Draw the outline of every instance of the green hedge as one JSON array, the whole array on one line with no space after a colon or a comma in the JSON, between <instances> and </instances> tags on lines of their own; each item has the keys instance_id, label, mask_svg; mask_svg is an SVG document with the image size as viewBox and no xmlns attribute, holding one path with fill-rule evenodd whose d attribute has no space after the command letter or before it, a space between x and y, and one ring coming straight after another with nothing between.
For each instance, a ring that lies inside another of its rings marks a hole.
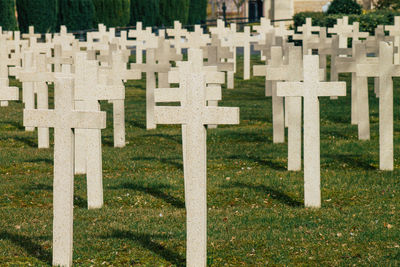
<instances>
[{"instance_id":1,"label":"green hedge","mask_svg":"<svg viewBox=\"0 0 400 267\"><path fill-rule=\"evenodd\" d=\"M102 23L109 27L116 27L118 26L123 27L129 25L130 19L130 0L92 0L95 8L95 21L94 19L95 24Z\"/></svg>"},{"instance_id":2,"label":"green hedge","mask_svg":"<svg viewBox=\"0 0 400 267\"><path fill-rule=\"evenodd\" d=\"M15 1L13 0L0 0L0 25L3 29L8 31L13 30L17 30L18 28L17 21L15 15Z\"/></svg>"},{"instance_id":3,"label":"green hedge","mask_svg":"<svg viewBox=\"0 0 400 267\"><path fill-rule=\"evenodd\" d=\"M354 0L335 0L333 1L332 1L328 9L327 14L358 14L358 15L362 13L362 7Z\"/></svg>"},{"instance_id":4,"label":"green hedge","mask_svg":"<svg viewBox=\"0 0 400 267\"><path fill-rule=\"evenodd\" d=\"M153 26L158 25L159 21L159 0L131 0L131 14L130 25L136 25L136 21L142 21L144 26Z\"/></svg>"},{"instance_id":5,"label":"green hedge","mask_svg":"<svg viewBox=\"0 0 400 267\"><path fill-rule=\"evenodd\" d=\"M205 22L207 15L207 7L208 1L206 0L190 0L189 13L187 24L191 25L196 24L201 24Z\"/></svg>"},{"instance_id":6,"label":"green hedge","mask_svg":"<svg viewBox=\"0 0 400 267\"><path fill-rule=\"evenodd\" d=\"M349 19L349 25L356 21L360 22L360 31L368 32L373 34L375 29L378 25L389 25L394 23L394 16L400 16L400 11L376 11L363 14L359 15L351 14L353 15L348 15ZM338 18L342 18L344 14L327 15L321 12L302 12L294 15L293 19L295 28L297 31L297 27L303 25L305 22L307 17L311 17L313 20L313 25L318 26L329 27L333 27L336 23Z\"/></svg>"},{"instance_id":7,"label":"green hedge","mask_svg":"<svg viewBox=\"0 0 400 267\"><path fill-rule=\"evenodd\" d=\"M19 28L21 32L27 32L30 25L34 26L36 32L46 33L47 32L54 32L56 28L58 19L57 16L57 0L16 0L17 7Z\"/></svg>"},{"instance_id":8,"label":"green hedge","mask_svg":"<svg viewBox=\"0 0 400 267\"><path fill-rule=\"evenodd\" d=\"M188 20L189 8L189 1L191 0L160 0L159 3L159 25L162 26L172 26L174 21L176 20L180 21L183 25L186 25Z\"/></svg>"},{"instance_id":9,"label":"green hedge","mask_svg":"<svg viewBox=\"0 0 400 267\"><path fill-rule=\"evenodd\" d=\"M60 25L66 25L68 29L73 31L80 30L90 29L94 27L93 23L94 19L94 6L92 0L59 0L59 11L58 30Z\"/></svg>"}]
</instances>

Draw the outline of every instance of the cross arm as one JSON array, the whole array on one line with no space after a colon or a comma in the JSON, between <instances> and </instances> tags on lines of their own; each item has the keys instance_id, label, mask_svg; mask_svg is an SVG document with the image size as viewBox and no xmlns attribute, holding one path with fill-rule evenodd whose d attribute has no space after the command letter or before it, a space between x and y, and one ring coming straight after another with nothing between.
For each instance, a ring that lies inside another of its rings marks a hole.
<instances>
[{"instance_id":1,"label":"cross arm","mask_svg":"<svg viewBox=\"0 0 400 267\"><path fill-rule=\"evenodd\" d=\"M379 77L379 64L357 64L356 70L357 74L357 76L366 77Z\"/></svg>"},{"instance_id":2,"label":"cross arm","mask_svg":"<svg viewBox=\"0 0 400 267\"><path fill-rule=\"evenodd\" d=\"M277 96L285 97L288 96L303 96L304 94L304 83L302 82L278 82L277 85Z\"/></svg>"},{"instance_id":3,"label":"cross arm","mask_svg":"<svg viewBox=\"0 0 400 267\"><path fill-rule=\"evenodd\" d=\"M240 122L240 117L239 108L233 107L205 107L205 110L203 114L203 124L219 124L228 124L232 125L241 123Z\"/></svg>"},{"instance_id":4,"label":"cross arm","mask_svg":"<svg viewBox=\"0 0 400 267\"><path fill-rule=\"evenodd\" d=\"M54 82L55 80L54 73L47 72L39 73L20 72L19 71L17 79L18 78L21 82Z\"/></svg>"},{"instance_id":5,"label":"cross arm","mask_svg":"<svg viewBox=\"0 0 400 267\"><path fill-rule=\"evenodd\" d=\"M34 110L24 109L23 114L23 122L24 126L29 127L45 127L67 129L65 128L86 129L102 129L106 128L106 112L96 112L74 111L67 113L62 112L54 110L46 110L40 109Z\"/></svg>"},{"instance_id":6,"label":"cross arm","mask_svg":"<svg viewBox=\"0 0 400 267\"><path fill-rule=\"evenodd\" d=\"M254 65L253 68L253 75L256 76L266 76L267 69L267 65Z\"/></svg>"},{"instance_id":7,"label":"cross arm","mask_svg":"<svg viewBox=\"0 0 400 267\"><path fill-rule=\"evenodd\" d=\"M7 87L1 87L0 90L0 101L6 101L19 100L19 88L17 87L11 87L5 86Z\"/></svg>"},{"instance_id":8,"label":"cross arm","mask_svg":"<svg viewBox=\"0 0 400 267\"><path fill-rule=\"evenodd\" d=\"M318 86L318 96L346 96L346 82L320 82Z\"/></svg>"}]
</instances>

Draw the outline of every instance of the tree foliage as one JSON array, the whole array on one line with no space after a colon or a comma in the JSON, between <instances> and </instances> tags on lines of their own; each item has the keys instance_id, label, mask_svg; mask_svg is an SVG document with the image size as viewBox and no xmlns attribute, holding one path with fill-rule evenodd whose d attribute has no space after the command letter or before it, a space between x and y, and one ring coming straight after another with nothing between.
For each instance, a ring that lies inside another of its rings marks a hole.
<instances>
[{"instance_id":1,"label":"tree foliage","mask_svg":"<svg viewBox=\"0 0 400 267\"><path fill-rule=\"evenodd\" d=\"M188 20L189 12L189 4L190 0L160 0L159 3L159 24L163 26L172 26L175 20L179 20L183 25L187 24Z\"/></svg>"},{"instance_id":2,"label":"tree foliage","mask_svg":"<svg viewBox=\"0 0 400 267\"><path fill-rule=\"evenodd\" d=\"M332 1L328 9L327 14L361 14L362 12L362 7L354 0L336 0Z\"/></svg>"},{"instance_id":3,"label":"tree foliage","mask_svg":"<svg viewBox=\"0 0 400 267\"><path fill-rule=\"evenodd\" d=\"M18 27L17 22L15 15L15 1L13 0L0 0L0 25L3 29L4 30L17 30Z\"/></svg>"},{"instance_id":4,"label":"tree foliage","mask_svg":"<svg viewBox=\"0 0 400 267\"><path fill-rule=\"evenodd\" d=\"M130 8L131 0L92 0L95 8L95 24L102 23L109 27L116 27L118 26L123 27L128 25L130 21Z\"/></svg>"},{"instance_id":5,"label":"tree foliage","mask_svg":"<svg viewBox=\"0 0 400 267\"><path fill-rule=\"evenodd\" d=\"M132 25L136 25L136 21L142 21L144 26L153 26L158 25L159 19L159 0L131 0L131 15L130 24Z\"/></svg>"},{"instance_id":6,"label":"tree foliage","mask_svg":"<svg viewBox=\"0 0 400 267\"><path fill-rule=\"evenodd\" d=\"M69 30L80 30L89 29L93 28L94 14L94 6L92 0L59 0L59 9L58 26L62 25L66 25Z\"/></svg>"},{"instance_id":7,"label":"tree foliage","mask_svg":"<svg viewBox=\"0 0 400 267\"><path fill-rule=\"evenodd\" d=\"M205 22L207 15L207 4L208 4L207 0L190 0L189 12L187 24L193 25L194 24L201 24Z\"/></svg>"},{"instance_id":8,"label":"tree foliage","mask_svg":"<svg viewBox=\"0 0 400 267\"><path fill-rule=\"evenodd\" d=\"M57 16L57 1L53 0L17 0L16 2L17 6L19 27L21 32L27 32L30 25L32 25L35 27L35 31L43 33L55 31L57 24L58 19Z\"/></svg>"}]
</instances>

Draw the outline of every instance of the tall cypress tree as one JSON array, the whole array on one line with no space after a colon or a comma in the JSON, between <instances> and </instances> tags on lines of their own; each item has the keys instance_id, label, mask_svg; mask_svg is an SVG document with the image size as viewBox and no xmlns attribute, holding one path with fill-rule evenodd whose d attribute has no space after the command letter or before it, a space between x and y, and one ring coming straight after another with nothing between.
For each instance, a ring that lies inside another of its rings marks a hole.
<instances>
[{"instance_id":1,"label":"tall cypress tree","mask_svg":"<svg viewBox=\"0 0 400 267\"><path fill-rule=\"evenodd\" d=\"M102 23L109 27L126 26L130 23L130 16L131 10L130 6L131 2L130 0L93 0L95 11L95 23Z\"/></svg>"},{"instance_id":2,"label":"tall cypress tree","mask_svg":"<svg viewBox=\"0 0 400 267\"><path fill-rule=\"evenodd\" d=\"M30 25L34 26L36 32L46 33L47 32L54 32L56 28L57 24L58 17L57 10L57 0L16 0L18 15L18 21L21 32L27 32Z\"/></svg>"},{"instance_id":3,"label":"tall cypress tree","mask_svg":"<svg viewBox=\"0 0 400 267\"><path fill-rule=\"evenodd\" d=\"M136 21L142 21L144 26L154 26L158 25L159 21L159 0L131 0L131 18L130 25L136 25Z\"/></svg>"},{"instance_id":4,"label":"tall cypress tree","mask_svg":"<svg viewBox=\"0 0 400 267\"><path fill-rule=\"evenodd\" d=\"M183 24L187 24L189 13L189 1L191 0L160 0L160 24L166 26L172 26L174 21L178 20Z\"/></svg>"},{"instance_id":5,"label":"tall cypress tree","mask_svg":"<svg viewBox=\"0 0 400 267\"><path fill-rule=\"evenodd\" d=\"M65 25L70 30L82 30L89 29L93 28L94 12L94 8L92 0L59 0L59 8L58 29L60 25Z\"/></svg>"},{"instance_id":6,"label":"tall cypress tree","mask_svg":"<svg viewBox=\"0 0 400 267\"><path fill-rule=\"evenodd\" d=\"M192 25L193 24L200 24L205 23L207 15L207 0L190 0L189 12L188 21L187 23Z\"/></svg>"},{"instance_id":7,"label":"tall cypress tree","mask_svg":"<svg viewBox=\"0 0 400 267\"><path fill-rule=\"evenodd\" d=\"M15 0L0 0L0 26L5 30L11 31L12 30L17 30L18 28L17 22L15 14Z\"/></svg>"}]
</instances>

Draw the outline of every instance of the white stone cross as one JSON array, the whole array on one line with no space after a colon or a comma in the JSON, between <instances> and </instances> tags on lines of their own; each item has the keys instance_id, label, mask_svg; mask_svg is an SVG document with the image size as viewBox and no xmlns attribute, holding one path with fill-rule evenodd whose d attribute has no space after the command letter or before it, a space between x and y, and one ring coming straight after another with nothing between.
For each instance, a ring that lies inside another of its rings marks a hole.
<instances>
[{"instance_id":1,"label":"white stone cross","mask_svg":"<svg viewBox=\"0 0 400 267\"><path fill-rule=\"evenodd\" d=\"M394 19L394 25L386 25L385 27L385 31L389 31L389 35L394 37L394 47L397 48L397 52L394 55L394 63L396 64L400 64L400 16L396 16Z\"/></svg>"},{"instance_id":2,"label":"white stone cross","mask_svg":"<svg viewBox=\"0 0 400 267\"><path fill-rule=\"evenodd\" d=\"M174 39L173 44L176 49L177 53L180 54L182 53L181 48L182 38L185 38L185 40L188 33L189 32L185 29L182 29L182 24L178 21L174 21L174 28L172 29L167 29L167 33L168 35L173 37Z\"/></svg>"},{"instance_id":3,"label":"white stone cross","mask_svg":"<svg viewBox=\"0 0 400 267\"><path fill-rule=\"evenodd\" d=\"M233 37L234 48L236 51L236 47L243 47L244 51L244 55L243 62L244 60L243 69L243 79L245 80L249 80L250 78L250 71L251 57L250 53L251 53L250 45L254 40L250 32L250 28L251 27L248 26L244 27L244 32L236 32Z\"/></svg>"},{"instance_id":4,"label":"white stone cross","mask_svg":"<svg viewBox=\"0 0 400 267\"><path fill-rule=\"evenodd\" d=\"M112 52L111 57L111 67L103 67L100 69L101 73L105 75L106 80L105 84L111 86L116 86L124 92L123 97L119 99L113 98L108 100L113 104L113 116L114 138L114 147L125 147L126 143L125 136L125 87L122 81L133 80L137 80L141 78L141 72L136 69L127 69L127 64L124 58L123 51L120 50Z\"/></svg>"},{"instance_id":5,"label":"white stone cross","mask_svg":"<svg viewBox=\"0 0 400 267\"><path fill-rule=\"evenodd\" d=\"M319 34L319 38L314 40L314 41L309 43L309 48L312 49L317 49L318 51L319 58L320 68L324 69L326 75L327 71L327 55L330 53L326 53L332 48L332 38L328 38L327 34L327 30L326 27L321 27L320 30Z\"/></svg>"},{"instance_id":6,"label":"white stone cross","mask_svg":"<svg viewBox=\"0 0 400 267\"><path fill-rule=\"evenodd\" d=\"M278 36L282 37L287 40L288 36L292 36L294 35L294 31L292 30L288 30L285 22L284 21L280 21L282 22L279 22L279 27L275 27L275 35Z\"/></svg>"},{"instance_id":7,"label":"white stone cross","mask_svg":"<svg viewBox=\"0 0 400 267\"><path fill-rule=\"evenodd\" d=\"M302 96L304 100L304 198L306 207L320 208L321 204L320 181L320 136L319 97L324 96L340 95L344 96L346 93L346 84L343 82L319 82L320 78L318 56L305 55L303 60L304 82L281 82L277 84L277 92L278 96Z\"/></svg>"},{"instance_id":8,"label":"white stone cross","mask_svg":"<svg viewBox=\"0 0 400 267\"><path fill-rule=\"evenodd\" d=\"M272 61L280 64L276 64L264 66L257 66L257 72L262 73L266 76L266 80L282 81L299 82L303 80L303 72L302 51L301 47L289 47L288 58L287 64L282 64L279 59L282 53L280 47L272 47L272 53L273 57ZM287 96L285 99L286 115L288 118L288 170L295 171L301 170L301 107L301 97L297 96ZM275 84L274 89L274 95L278 98ZM280 125L281 131L283 130L283 141L284 139L284 130L282 125ZM254 66L255 70L256 73L256 66ZM281 120L279 124L282 124Z\"/></svg>"},{"instance_id":9,"label":"white stone cross","mask_svg":"<svg viewBox=\"0 0 400 267\"><path fill-rule=\"evenodd\" d=\"M103 195L102 178L101 129L75 129L75 174L87 174L87 184L88 206L89 209L101 208L103 205ZM100 111L99 100L120 100L125 98L125 89L123 85L109 85L99 84L99 80L98 65L96 61L92 60L87 60L87 53L80 52L75 55L74 61L76 62L75 71L75 109L83 111Z\"/></svg>"},{"instance_id":10,"label":"white stone cross","mask_svg":"<svg viewBox=\"0 0 400 267\"><path fill-rule=\"evenodd\" d=\"M22 38L25 39L29 39L34 38L36 39L41 38L41 34L35 34L34 31L34 26L29 26L29 30L27 34L22 34Z\"/></svg>"},{"instance_id":11,"label":"white stone cross","mask_svg":"<svg viewBox=\"0 0 400 267\"><path fill-rule=\"evenodd\" d=\"M260 20L260 25L256 25L252 26L252 29L258 33L261 38L264 38L266 33L268 33L275 30L274 26L271 24L271 20L264 17L261 17Z\"/></svg>"},{"instance_id":12,"label":"white stone cross","mask_svg":"<svg viewBox=\"0 0 400 267\"><path fill-rule=\"evenodd\" d=\"M54 128L54 172L53 195L53 265L58 266L72 266L73 230L73 225L74 159L74 133L73 129L104 129L106 126L106 114L103 112L93 112L79 111L75 110L74 106L73 77L66 77L66 74L57 74L55 85L55 110L31 110L25 109L23 116L24 125L34 127L49 127Z\"/></svg>"},{"instance_id":13,"label":"white stone cross","mask_svg":"<svg viewBox=\"0 0 400 267\"><path fill-rule=\"evenodd\" d=\"M187 240L186 265L190 267L199 266L206 266L207 260L207 192L206 187L207 181L206 168L207 170L206 145L206 130L205 125L212 124L239 124L239 108L206 107L206 86L205 73L202 72L201 66L188 63L186 68L180 68L181 72L180 77L180 87L185 88L185 106L176 107L170 106L156 106L155 115L157 124L177 124L186 125L186 135L187 149L186 154L187 164L185 172L185 188L187 197L186 201L187 231ZM196 54L201 56L201 49Z\"/></svg>"},{"instance_id":14,"label":"white stone cross","mask_svg":"<svg viewBox=\"0 0 400 267\"><path fill-rule=\"evenodd\" d=\"M348 24L348 16L345 16L342 18L337 19L337 24L335 24L333 28L328 28L328 33L333 33L338 35L339 37L339 48L345 48L349 47L347 42L349 37L352 37L353 27L353 26Z\"/></svg>"},{"instance_id":15,"label":"white stone cross","mask_svg":"<svg viewBox=\"0 0 400 267\"><path fill-rule=\"evenodd\" d=\"M233 54L228 47L222 47L221 42L217 35L212 35L212 41L211 45L206 46L202 48L204 54L204 58L207 58L207 62L204 63L204 66L217 66L218 71L230 72L233 74L234 68L234 62L222 62L228 59L233 57ZM233 79L233 75L231 77L228 74L227 85L228 90L234 88Z\"/></svg>"},{"instance_id":16,"label":"white stone cross","mask_svg":"<svg viewBox=\"0 0 400 267\"><path fill-rule=\"evenodd\" d=\"M128 37L137 39L136 40L136 63L141 64L143 61L143 51L147 48L156 48L158 43L157 42L157 38L152 32L152 31L151 27L147 27L144 31L142 26L142 22L137 22L136 25L136 29L134 30L129 30L128 35Z\"/></svg>"},{"instance_id":17,"label":"white stone cross","mask_svg":"<svg viewBox=\"0 0 400 267\"><path fill-rule=\"evenodd\" d=\"M24 53L24 69L17 74L17 78L22 82L23 86L23 100L25 104L25 109L33 110L35 107L35 93L37 97L37 109L48 109L48 91L47 82L54 82L54 73L50 72L47 72L46 61L46 54L38 54L36 58L32 52L29 51ZM38 130L38 148L50 148L49 137L49 127L39 127ZM29 128L27 130L31 131L35 129Z\"/></svg>"},{"instance_id":18,"label":"white stone cross","mask_svg":"<svg viewBox=\"0 0 400 267\"><path fill-rule=\"evenodd\" d=\"M178 61L182 60L182 54L177 53L177 49L172 47L170 41L165 39L164 37L159 37L158 40L158 47L155 51L155 59L161 64L170 64L170 62L174 61ZM158 87L161 88L165 88L169 87L168 78L168 73L166 72L158 72Z\"/></svg>"},{"instance_id":19,"label":"white stone cross","mask_svg":"<svg viewBox=\"0 0 400 267\"><path fill-rule=\"evenodd\" d=\"M146 73L146 129L155 129L156 127L154 115L155 102L154 95L154 91L156 87L156 80L155 73L159 72L160 73L168 73L170 67L170 63L164 63L156 62L155 55L156 52L155 49L148 49L146 52L146 63L142 64L131 64L131 69L135 70L139 70L141 72Z\"/></svg>"},{"instance_id":20,"label":"white stone cross","mask_svg":"<svg viewBox=\"0 0 400 267\"><path fill-rule=\"evenodd\" d=\"M392 62L394 61L393 56L394 51L393 44L381 41L379 49L379 58L377 63L357 64L357 75L363 77L379 77L379 86L380 90L379 95L379 128L380 170L393 170L394 166L393 157L394 152L393 143L393 82L392 77L400 77L400 65L396 65Z\"/></svg>"},{"instance_id":21,"label":"white stone cross","mask_svg":"<svg viewBox=\"0 0 400 267\"><path fill-rule=\"evenodd\" d=\"M319 37L316 35L312 33L314 32L318 32L320 31L320 27L316 26L312 26L312 19L310 18L306 18L306 24L302 24L304 25L297 27L297 31L302 33L300 34L294 34L293 39L296 40L302 40L303 52L304 55L311 54L311 49L308 48L308 43L313 41L314 40Z\"/></svg>"},{"instance_id":22,"label":"white stone cross","mask_svg":"<svg viewBox=\"0 0 400 267\"><path fill-rule=\"evenodd\" d=\"M277 68L281 68L283 65L283 56L282 47L275 46L271 48L271 59L268 63L268 65L259 65L253 66L255 76L265 76L267 81L271 81L272 81L272 110L273 132L273 143L281 143L285 142L285 125L284 110L283 97L278 97L276 93L276 85L279 80L274 75L270 75L267 79L267 74ZM266 81L266 86L268 85Z\"/></svg>"},{"instance_id":23,"label":"white stone cross","mask_svg":"<svg viewBox=\"0 0 400 267\"><path fill-rule=\"evenodd\" d=\"M200 48L204 46L207 46L211 41L211 39L209 35L203 33L203 29L199 26L201 25L195 25L195 29L194 32L189 32L187 36L187 40L186 47L189 48Z\"/></svg>"},{"instance_id":24,"label":"white stone cross","mask_svg":"<svg viewBox=\"0 0 400 267\"><path fill-rule=\"evenodd\" d=\"M9 87L8 68L7 62L8 56L7 46L6 43L6 39L2 37L0 37L0 100L2 104L2 106L5 106L4 101L8 101L17 100L19 99L19 89L16 87Z\"/></svg>"},{"instance_id":25,"label":"white stone cross","mask_svg":"<svg viewBox=\"0 0 400 267\"><path fill-rule=\"evenodd\" d=\"M54 57L48 58L47 59L47 63L50 64L54 65L54 72L60 72L69 73L70 69L70 66L74 63L72 58L68 56L69 57L64 57L63 54L62 44L55 44L54 47Z\"/></svg>"}]
</instances>

